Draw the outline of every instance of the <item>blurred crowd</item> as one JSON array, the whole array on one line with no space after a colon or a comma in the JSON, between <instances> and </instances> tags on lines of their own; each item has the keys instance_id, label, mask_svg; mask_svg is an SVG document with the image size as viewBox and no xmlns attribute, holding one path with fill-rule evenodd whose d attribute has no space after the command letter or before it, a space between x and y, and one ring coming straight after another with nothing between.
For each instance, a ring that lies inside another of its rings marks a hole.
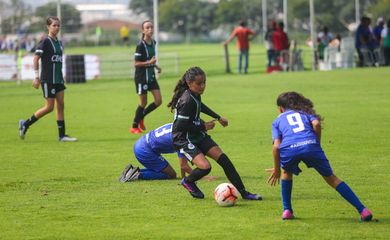
<instances>
[{"instance_id":1,"label":"blurred crowd","mask_svg":"<svg viewBox=\"0 0 390 240\"><path fill-rule=\"evenodd\" d=\"M24 50L28 52L34 52L37 45L45 36L45 33L41 33L37 35L24 35L20 36L16 35L8 35L4 36L0 35L0 53L9 53L14 52L20 50Z\"/></svg>"}]
</instances>

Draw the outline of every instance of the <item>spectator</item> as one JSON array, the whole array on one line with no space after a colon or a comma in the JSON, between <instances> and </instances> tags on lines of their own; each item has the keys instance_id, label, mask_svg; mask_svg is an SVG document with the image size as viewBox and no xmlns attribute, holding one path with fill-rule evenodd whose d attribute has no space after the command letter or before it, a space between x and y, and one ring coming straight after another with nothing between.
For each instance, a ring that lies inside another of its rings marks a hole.
<instances>
[{"instance_id":1,"label":"spectator","mask_svg":"<svg viewBox=\"0 0 390 240\"><path fill-rule=\"evenodd\" d=\"M277 26L275 21L270 21L272 22L269 22L267 31L265 34L265 40L267 52L268 67L271 67L273 64L275 60L275 52L274 45L272 39L272 35L274 31L275 31Z\"/></svg>"},{"instance_id":2,"label":"spectator","mask_svg":"<svg viewBox=\"0 0 390 240\"><path fill-rule=\"evenodd\" d=\"M390 19L387 21L386 28L383 29L381 33L381 47L383 47L385 61L385 65L388 66L390 65Z\"/></svg>"},{"instance_id":3,"label":"spectator","mask_svg":"<svg viewBox=\"0 0 390 240\"><path fill-rule=\"evenodd\" d=\"M324 44L326 48L329 44L334 38L333 34L330 32L329 31L327 26L324 26L322 31L318 34L318 37L323 44Z\"/></svg>"},{"instance_id":4,"label":"spectator","mask_svg":"<svg viewBox=\"0 0 390 240\"><path fill-rule=\"evenodd\" d=\"M237 37L237 46L239 50L238 67L238 72L241 73L242 65L242 58L244 58L244 73L247 74L248 70L248 65L249 65L248 61L249 55L249 42L255 34L252 30L247 27L247 23L244 21L239 22L239 26L235 28L229 37L223 44L226 45L233 40L233 38Z\"/></svg>"},{"instance_id":5,"label":"spectator","mask_svg":"<svg viewBox=\"0 0 390 240\"><path fill-rule=\"evenodd\" d=\"M127 26L123 25L120 29L120 35L122 43L123 46L124 44L124 46L129 44L129 28Z\"/></svg>"},{"instance_id":6,"label":"spectator","mask_svg":"<svg viewBox=\"0 0 390 240\"><path fill-rule=\"evenodd\" d=\"M375 47L374 45L375 38L370 28L371 20L369 17L364 16L361 18L361 22L358 27L356 32L355 39L355 47L357 51L359 59L359 66L364 66L364 60L363 56L362 49L366 49L369 53L373 55L373 51Z\"/></svg>"},{"instance_id":7,"label":"spectator","mask_svg":"<svg viewBox=\"0 0 390 240\"><path fill-rule=\"evenodd\" d=\"M384 19L381 17L380 16L377 20L377 23L373 30L373 32L375 39L375 46L378 47L379 47L381 38L381 33L384 28Z\"/></svg>"},{"instance_id":8,"label":"spectator","mask_svg":"<svg viewBox=\"0 0 390 240\"><path fill-rule=\"evenodd\" d=\"M278 62L283 64L284 63L288 62L288 56L283 56L281 55L282 51L290 49L289 48L289 42L288 38L287 33L284 32L284 26L283 22L279 22L277 27L276 30L277 31L274 31L272 35L272 39L275 50L275 55L276 59L279 59Z\"/></svg>"}]
</instances>

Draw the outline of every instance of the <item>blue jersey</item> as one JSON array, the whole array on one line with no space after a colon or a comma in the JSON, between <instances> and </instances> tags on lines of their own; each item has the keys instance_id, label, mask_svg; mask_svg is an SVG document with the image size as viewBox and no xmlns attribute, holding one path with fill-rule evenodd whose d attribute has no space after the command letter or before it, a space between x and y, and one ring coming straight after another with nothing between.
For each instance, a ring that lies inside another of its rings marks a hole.
<instances>
[{"instance_id":1,"label":"blue jersey","mask_svg":"<svg viewBox=\"0 0 390 240\"><path fill-rule=\"evenodd\" d=\"M289 151L293 151L290 153L301 151L315 151L322 150L319 143L318 139L313 129L311 121L318 119L315 115L310 115L305 113L297 112L292 110L288 110L278 116L274 121L272 125L272 136L273 140L278 139L281 141L280 149L281 155L288 154Z\"/></svg>"},{"instance_id":2,"label":"blue jersey","mask_svg":"<svg viewBox=\"0 0 390 240\"><path fill-rule=\"evenodd\" d=\"M170 123L162 126L154 130L153 130L142 137L142 138L153 151L158 154L174 153L178 151L173 147L172 132L172 123Z\"/></svg>"}]
</instances>

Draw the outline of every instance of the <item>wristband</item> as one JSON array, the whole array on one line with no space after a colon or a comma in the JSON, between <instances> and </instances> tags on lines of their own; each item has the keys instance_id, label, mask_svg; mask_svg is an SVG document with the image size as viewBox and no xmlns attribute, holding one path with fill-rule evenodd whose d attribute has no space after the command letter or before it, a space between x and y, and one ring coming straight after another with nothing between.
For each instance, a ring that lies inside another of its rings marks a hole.
<instances>
[{"instance_id":1,"label":"wristband","mask_svg":"<svg viewBox=\"0 0 390 240\"><path fill-rule=\"evenodd\" d=\"M34 76L35 78L39 78L39 70L34 70Z\"/></svg>"}]
</instances>

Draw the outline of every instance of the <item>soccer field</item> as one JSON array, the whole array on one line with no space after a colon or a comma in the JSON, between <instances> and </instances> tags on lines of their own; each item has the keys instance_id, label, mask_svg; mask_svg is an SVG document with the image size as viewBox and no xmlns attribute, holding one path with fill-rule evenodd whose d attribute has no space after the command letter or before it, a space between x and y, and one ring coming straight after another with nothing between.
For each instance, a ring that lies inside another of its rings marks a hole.
<instances>
[{"instance_id":1,"label":"soccer field","mask_svg":"<svg viewBox=\"0 0 390 240\"><path fill-rule=\"evenodd\" d=\"M214 187L227 180L218 164L213 161L211 175L219 177L214 181L201 180L198 184L205 194L205 200L193 199L183 187L179 185L180 180L140 181L123 184L118 182L118 178L126 164L138 165L132 152L133 143L140 137L128 132L138 99L131 79L101 79L82 84L68 84L65 96L65 115L68 133L80 140L75 143L58 143L54 112L39 121L30 128L24 141L18 138L18 120L27 118L43 104L42 92L32 89L30 81L20 84L0 82L0 167L0 239L315 239L388 239L390 232L390 189L387 185L390 180L390 107L390 68L380 68L345 70L326 72L307 72L267 74L254 70L247 75L223 75L215 66L195 61L190 65L197 65L211 72L207 77L207 87L201 101L229 120L229 127L223 128L219 125L209 133L234 163L248 190L263 195L264 201L246 201L239 198L236 206L229 208L218 207L213 198ZM268 174L263 170L272 166L271 123L278 114L275 102L278 94L290 90L299 91L314 102L316 111L325 118L323 127L322 144L336 175L349 184L366 206L372 210L376 221L364 223L359 222L359 215L338 193L329 187L316 172L301 165L303 171L300 176L295 178L292 199L296 219L292 221L281 221L282 208L280 186L271 187L266 184ZM173 115L166 106L171 97L178 77L166 77L162 75L159 81L163 97L163 105L146 118L146 129L150 130L173 120ZM165 156L179 173L177 157L173 155Z\"/></svg>"}]
</instances>

